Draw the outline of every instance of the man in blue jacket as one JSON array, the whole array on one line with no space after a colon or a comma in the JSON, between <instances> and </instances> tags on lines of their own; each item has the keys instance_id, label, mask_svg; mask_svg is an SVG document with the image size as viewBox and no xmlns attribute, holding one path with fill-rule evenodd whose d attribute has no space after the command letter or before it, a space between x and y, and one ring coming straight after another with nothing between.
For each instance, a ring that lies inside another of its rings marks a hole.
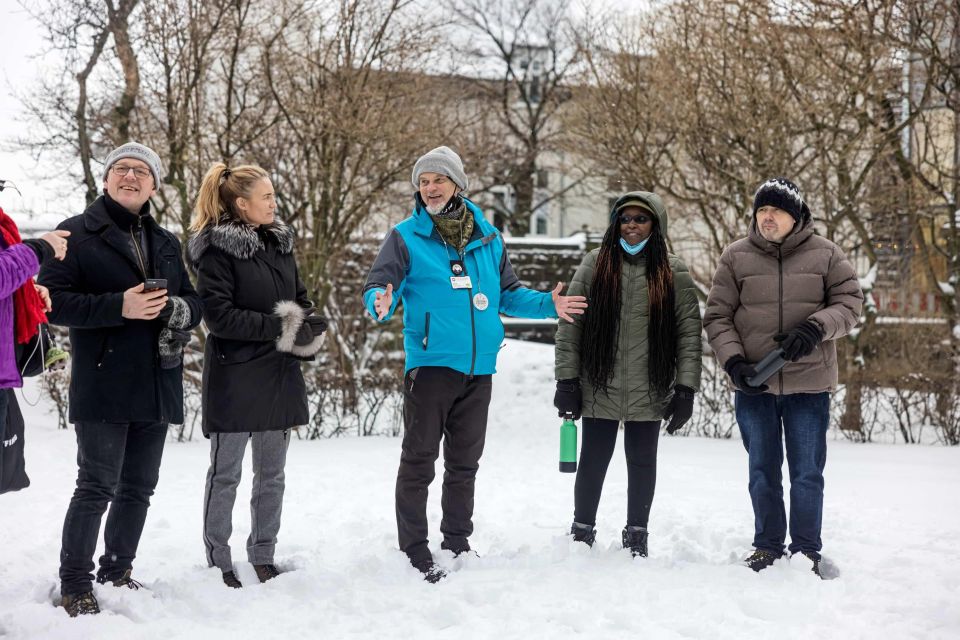
<instances>
[{"instance_id":1,"label":"man in blue jacket","mask_svg":"<svg viewBox=\"0 0 960 640\"><path fill-rule=\"evenodd\" d=\"M500 313L516 317L572 319L569 314L582 314L587 305L583 296L561 296L562 282L549 294L522 287L510 264L502 236L484 217L479 207L461 195L469 185L460 156L444 145L423 155L415 164L411 180L417 189L413 214L390 230L369 273L362 295L368 311L379 323L388 321L402 298L406 360L404 384L404 435L396 488L396 512L400 547L428 582L435 583L446 575L434 562L428 546L426 508L428 488L434 477L441 439L445 438L442 498L441 547L458 556L470 550L475 478L484 443L492 377L504 334Z\"/></svg>"}]
</instances>

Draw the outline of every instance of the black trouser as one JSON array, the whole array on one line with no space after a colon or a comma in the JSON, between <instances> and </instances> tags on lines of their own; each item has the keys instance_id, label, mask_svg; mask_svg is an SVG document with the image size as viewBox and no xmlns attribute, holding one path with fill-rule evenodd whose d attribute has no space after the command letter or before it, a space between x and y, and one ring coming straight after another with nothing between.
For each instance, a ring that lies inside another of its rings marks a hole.
<instances>
[{"instance_id":1,"label":"black trouser","mask_svg":"<svg viewBox=\"0 0 960 640\"><path fill-rule=\"evenodd\" d=\"M605 475L615 447L620 422L613 420L584 417L582 427L582 446L575 484L575 521L592 526L596 524L596 516ZM628 487L627 525L646 527L654 494L656 481L656 459L660 425L659 421L647 422L626 422L624 426L624 447L627 461Z\"/></svg>"},{"instance_id":2,"label":"black trouser","mask_svg":"<svg viewBox=\"0 0 960 640\"><path fill-rule=\"evenodd\" d=\"M167 423L76 423L75 428L78 445L78 473L77 484L65 518L60 559L61 594L70 595L92 591L94 565L93 560L102 517L111 501L104 532L104 554L100 558L98 576L110 580L119 578L126 569L132 568L150 500L158 481L160 464L167 431Z\"/></svg>"},{"instance_id":3,"label":"black trouser","mask_svg":"<svg viewBox=\"0 0 960 640\"><path fill-rule=\"evenodd\" d=\"M469 548L467 539L473 530L473 519L475 478L484 444L488 407L491 395L491 375L469 376L445 367L421 367L408 371L404 381L404 418L405 430L396 487L396 511L399 545L413 562L430 557L427 538L428 530L426 511L428 488L435 476L435 462L438 457L440 443L443 438L444 469L441 503L443 515L440 528L444 538L442 546L455 551Z\"/></svg>"}]
</instances>

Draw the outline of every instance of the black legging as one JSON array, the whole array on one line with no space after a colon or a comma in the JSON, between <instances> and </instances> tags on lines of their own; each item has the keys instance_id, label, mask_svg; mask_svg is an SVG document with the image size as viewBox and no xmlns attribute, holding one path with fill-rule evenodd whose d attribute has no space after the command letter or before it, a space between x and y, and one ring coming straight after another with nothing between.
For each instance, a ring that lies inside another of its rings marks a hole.
<instances>
[{"instance_id":1,"label":"black legging","mask_svg":"<svg viewBox=\"0 0 960 640\"><path fill-rule=\"evenodd\" d=\"M594 526L605 475L615 447L619 422L615 420L584 417L582 425L582 446L575 485L575 522ZM656 479L656 458L660 427L660 421L642 422L626 422L624 428L625 435L624 442L628 474L627 526L646 526L654 494Z\"/></svg>"}]
</instances>

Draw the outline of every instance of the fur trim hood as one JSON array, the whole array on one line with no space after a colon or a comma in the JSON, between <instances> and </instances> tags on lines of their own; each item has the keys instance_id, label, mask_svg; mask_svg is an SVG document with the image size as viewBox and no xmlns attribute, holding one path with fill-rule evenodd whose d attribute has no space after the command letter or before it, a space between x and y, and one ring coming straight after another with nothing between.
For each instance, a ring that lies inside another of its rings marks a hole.
<instances>
[{"instance_id":1,"label":"fur trim hood","mask_svg":"<svg viewBox=\"0 0 960 640\"><path fill-rule=\"evenodd\" d=\"M188 244L188 253L191 263L196 264L209 247L213 246L238 259L251 259L258 250L266 249L263 238L256 228L236 219L227 218L214 225L209 225L190 238ZM271 225L260 227L277 245L282 254L292 254L294 243L293 230L277 218Z\"/></svg>"}]
</instances>

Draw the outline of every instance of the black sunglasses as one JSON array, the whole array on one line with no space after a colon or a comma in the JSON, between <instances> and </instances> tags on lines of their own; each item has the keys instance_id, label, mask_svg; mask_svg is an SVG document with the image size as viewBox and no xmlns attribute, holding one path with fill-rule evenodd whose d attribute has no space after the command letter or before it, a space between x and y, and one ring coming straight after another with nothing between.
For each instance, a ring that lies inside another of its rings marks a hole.
<instances>
[{"instance_id":1,"label":"black sunglasses","mask_svg":"<svg viewBox=\"0 0 960 640\"><path fill-rule=\"evenodd\" d=\"M625 225L634 222L641 225L647 223L651 221L650 217L646 215L640 214L634 216L630 216L625 214L621 214L617 217L620 224Z\"/></svg>"}]
</instances>

